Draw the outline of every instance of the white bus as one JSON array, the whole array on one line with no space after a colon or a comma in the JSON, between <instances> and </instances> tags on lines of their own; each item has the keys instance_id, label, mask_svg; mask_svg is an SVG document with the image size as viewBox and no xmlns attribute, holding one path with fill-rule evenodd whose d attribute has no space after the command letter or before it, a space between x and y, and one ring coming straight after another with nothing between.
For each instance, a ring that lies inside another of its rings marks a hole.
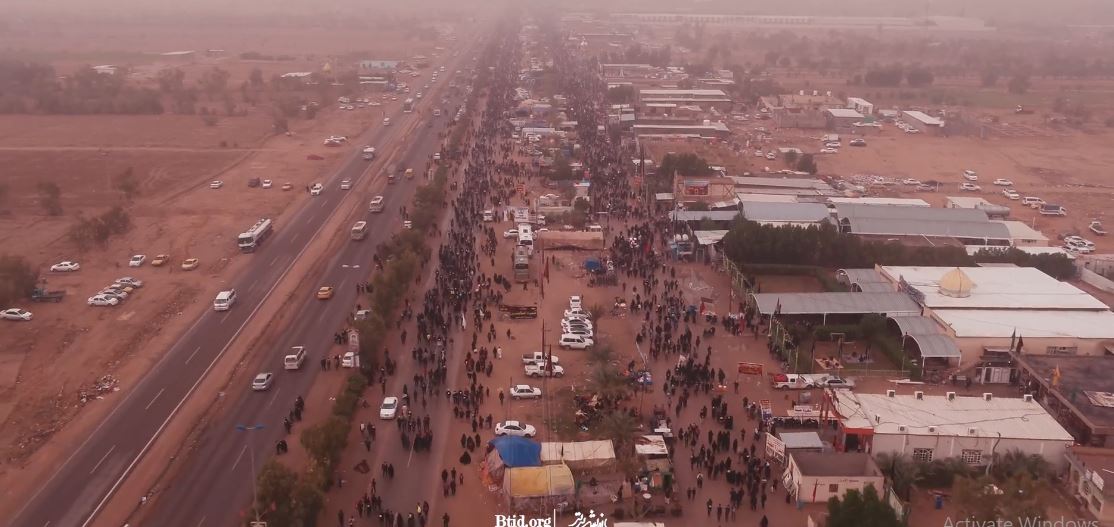
<instances>
[{"instance_id":1,"label":"white bus","mask_svg":"<svg viewBox=\"0 0 1114 527\"><path fill-rule=\"evenodd\" d=\"M259 220L247 231L238 235L237 240L238 246L242 252L247 253L254 252L258 245L262 243L264 239L270 235L272 231L272 220L265 218Z\"/></svg>"},{"instance_id":2,"label":"white bus","mask_svg":"<svg viewBox=\"0 0 1114 527\"><path fill-rule=\"evenodd\" d=\"M356 241L363 240L366 236L368 228L366 221L357 221L351 229L351 239Z\"/></svg>"},{"instance_id":3,"label":"white bus","mask_svg":"<svg viewBox=\"0 0 1114 527\"><path fill-rule=\"evenodd\" d=\"M412 113L414 106L414 98L408 98L404 100L403 109L403 113Z\"/></svg>"},{"instance_id":4,"label":"white bus","mask_svg":"<svg viewBox=\"0 0 1114 527\"><path fill-rule=\"evenodd\" d=\"M384 197L381 195L376 195L371 201L369 207L369 211L374 213L378 213L384 211Z\"/></svg>"},{"instance_id":5,"label":"white bus","mask_svg":"<svg viewBox=\"0 0 1114 527\"><path fill-rule=\"evenodd\" d=\"M532 256L534 249L533 241L534 242L533 234L530 232L524 232L520 230L518 234L517 242L517 246L526 248L527 252Z\"/></svg>"}]
</instances>

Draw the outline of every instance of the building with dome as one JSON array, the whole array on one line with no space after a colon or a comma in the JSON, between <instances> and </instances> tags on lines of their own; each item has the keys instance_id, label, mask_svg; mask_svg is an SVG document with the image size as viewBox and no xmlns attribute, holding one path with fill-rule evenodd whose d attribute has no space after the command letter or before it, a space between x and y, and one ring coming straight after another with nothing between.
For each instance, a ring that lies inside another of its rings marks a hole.
<instances>
[{"instance_id":1,"label":"building with dome","mask_svg":"<svg viewBox=\"0 0 1114 527\"><path fill-rule=\"evenodd\" d=\"M1104 355L1108 347L1114 348L1114 312L1103 302L1071 284L1057 280L1036 268L1010 266L950 267L878 266L874 270L878 281L874 281L869 270L850 270L860 286L875 291L887 287L906 294L921 307L921 314L916 316L899 315L888 317L905 340L929 342L943 338L953 341L958 349L960 366L980 365L989 356L1016 348L1018 339L1022 342L1022 354L1047 355ZM1008 382L1014 368L977 367L974 373L977 382Z\"/></svg>"}]
</instances>

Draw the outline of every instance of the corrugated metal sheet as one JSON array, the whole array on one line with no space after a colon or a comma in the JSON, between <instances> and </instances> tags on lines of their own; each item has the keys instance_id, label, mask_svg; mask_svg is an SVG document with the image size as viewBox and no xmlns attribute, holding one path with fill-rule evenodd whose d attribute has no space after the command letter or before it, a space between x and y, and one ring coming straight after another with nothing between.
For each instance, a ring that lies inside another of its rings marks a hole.
<instances>
[{"instance_id":1,"label":"corrugated metal sheet","mask_svg":"<svg viewBox=\"0 0 1114 527\"><path fill-rule=\"evenodd\" d=\"M755 301L761 314L766 315L772 314L780 303L780 313L784 315L804 314L813 315L836 314L860 314L919 315L922 309L906 294L894 292L884 293L854 293L831 292L827 293L761 293L750 295Z\"/></svg>"}]
</instances>

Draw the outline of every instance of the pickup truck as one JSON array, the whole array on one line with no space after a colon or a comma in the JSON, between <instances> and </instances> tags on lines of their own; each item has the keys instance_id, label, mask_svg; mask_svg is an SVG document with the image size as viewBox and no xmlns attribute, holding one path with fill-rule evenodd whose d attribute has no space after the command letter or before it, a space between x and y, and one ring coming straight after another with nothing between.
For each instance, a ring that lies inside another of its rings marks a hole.
<instances>
[{"instance_id":1,"label":"pickup truck","mask_svg":"<svg viewBox=\"0 0 1114 527\"><path fill-rule=\"evenodd\" d=\"M778 374L773 377L773 387L777 389L799 389L822 388L850 388L854 386L853 380L827 374Z\"/></svg>"},{"instance_id":2,"label":"pickup truck","mask_svg":"<svg viewBox=\"0 0 1114 527\"><path fill-rule=\"evenodd\" d=\"M42 287L34 289L31 295L31 300L34 302L61 302L66 293L64 290L49 291Z\"/></svg>"},{"instance_id":3,"label":"pickup truck","mask_svg":"<svg viewBox=\"0 0 1114 527\"><path fill-rule=\"evenodd\" d=\"M546 360L546 354L538 351L521 355L523 364L543 364ZM550 358L554 364L559 364L559 357L555 355L548 358Z\"/></svg>"},{"instance_id":4,"label":"pickup truck","mask_svg":"<svg viewBox=\"0 0 1114 527\"><path fill-rule=\"evenodd\" d=\"M544 364L533 363L525 365L525 375L529 377L544 377L549 376L558 377L562 377L564 373L563 368L559 365L553 364L550 372Z\"/></svg>"}]
</instances>

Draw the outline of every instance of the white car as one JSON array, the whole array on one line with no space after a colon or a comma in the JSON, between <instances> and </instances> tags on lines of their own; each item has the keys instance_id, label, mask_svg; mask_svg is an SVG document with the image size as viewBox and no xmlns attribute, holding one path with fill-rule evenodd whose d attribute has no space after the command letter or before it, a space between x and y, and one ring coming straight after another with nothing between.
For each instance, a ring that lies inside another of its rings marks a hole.
<instances>
[{"instance_id":1,"label":"white car","mask_svg":"<svg viewBox=\"0 0 1114 527\"><path fill-rule=\"evenodd\" d=\"M570 298L569 305L570 309L582 309L582 297L578 295L571 295Z\"/></svg>"},{"instance_id":2,"label":"white car","mask_svg":"<svg viewBox=\"0 0 1114 527\"><path fill-rule=\"evenodd\" d=\"M128 263L129 267L141 267L146 260L146 255L133 255Z\"/></svg>"},{"instance_id":3,"label":"white car","mask_svg":"<svg viewBox=\"0 0 1114 527\"><path fill-rule=\"evenodd\" d=\"M838 150L834 148L824 148L819 151L819 153L824 154L833 154L838 153Z\"/></svg>"},{"instance_id":4,"label":"white car","mask_svg":"<svg viewBox=\"0 0 1114 527\"><path fill-rule=\"evenodd\" d=\"M266 189L272 188L273 184L272 180L268 179L264 179L261 183L261 188Z\"/></svg>"},{"instance_id":5,"label":"white car","mask_svg":"<svg viewBox=\"0 0 1114 527\"><path fill-rule=\"evenodd\" d=\"M126 285L135 288L142 288L144 283L144 282L138 279L131 277L124 276L120 278L115 281L115 284Z\"/></svg>"},{"instance_id":6,"label":"white car","mask_svg":"<svg viewBox=\"0 0 1114 527\"><path fill-rule=\"evenodd\" d=\"M403 223L403 228L406 229L412 229L413 225L411 220L405 220Z\"/></svg>"},{"instance_id":7,"label":"white car","mask_svg":"<svg viewBox=\"0 0 1114 527\"><path fill-rule=\"evenodd\" d=\"M585 349L594 345L594 340L591 338L574 334L562 334L558 342L561 348L576 349Z\"/></svg>"},{"instance_id":8,"label":"white car","mask_svg":"<svg viewBox=\"0 0 1114 527\"><path fill-rule=\"evenodd\" d=\"M80 264L76 262L68 261L64 261L54 265L50 267L50 271L55 272L72 272L80 270Z\"/></svg>"},{"instance_id":9,"label":"white car","mask_svg":"<svg viewBox=\"0 0 1114 527\"><path fill-rule=\"evenodd\" d=\"M908 128L904 130L906 134L919 134L920 130L913 128Z\"/></svg>"},{"instance_id":10,"label":"white car","mask_svg":"<svg viewBox=\"0 0 1114 527\"><path fill-rule=\"evenodd\" d=\"M577 318L569 318L561 320L561 326L564 328L584 328L589 330L593 329L593 325L591 321L587 319Z\"/></svg>"},{"instance_id":11,"label":"white car","mask_svg":"<svg viewBox=\"0 0 1114 527\"><path fill-rule=\"evenodd\" d=\"M1014 190L1010 189L1006 189L1002 191L1003 196L1004 196L1011 200L1020 200L1021 196L1019 193Z\"/></svg>"},{"instance_id":12,"label":"white car","mask_svg":"<svg viewBox=\"0 0 1114 527\"><path fill-rule=\"evenodd\" d=\"M590 314L579 308L574 308L565 310L563 314L564 318L585 318L590 319Z\"/></svg>"},{"instance_id":13,"label":"white car","mask_svg":"<svg viewBox=\"0 0 1114 527\"><path fill-rule=\"evenodd\" d=\"M530 438L536 435L536 428L531 425L512 420L496 423L494 432L499 437L504 435L526 437Z\"/></svg>"},{"instance_id":14,"label":"white car","mask_svg":"<svg viewBox=\"0 0 1114 527\"><path fill-rule=\"evenodd\" d=\"M906 178L902 180L902 184L912 186L917 186L922 184L919 180L911 178Z\"/></svg>"},{"instance_id":15,"label":"white car","mask_svg":"<svg viewBox=\"0 0 1114 527\"><path fill-rule=\"evenodd\" d=\"M582 326L578 327L574 326L562 325L562 334L577 335L588 338L594 338L594 333L592 329Z\"/></svg>"},{"instance_id":16,"label":"white car","mask_svg":"<svg viewBox=\"0 0 1114 527\"><path fill-rule=\"evenodd\" d=\"M969 181L977 181L978 177L976 172L972 170L965 170L963 173L963 177Z\"/></svg>"},{"instance_id":17,"label":"white car","mask_svg":"<svg viewBox=\"0 0 1114 527\"><path fill-rule=\"evenodd\" d=\"M349 139L345 136L329 136L329 137L325 139L325 143L334 142L342 143L347 141Z\"/></svg>"},{"instance_id":18,"label":"white car","mask_svg":"<svg viewBox=\"0 0 1114 527\"><path fill-rule=\"evenodd\" d=\"M840 142L836 142L832 141L834 142L828 142L824 145L826 148L837 149L841 147L841 143Z\"/></svg>"},{"instance_id":19,"label":"white car","mask_svg":"<svg viewBox=\"0 0 1114 527\"><path fill-rule=\"evenodd\" d=\"M528 385L515 385L510 388L510 395L512 399L525 399L540 398L542 394L541 388L532 387Z\"/></svg>"},{"instance_id":20,"label":"white car","mask_svg":"<svg viewBox=\"0 0 1114 527\"><path fill-rule=\"evenodd\" d=\"M23 309L17 308L11 308L0 312L0 318L7 320L22 321L28 321L32 320L32 313Z\"/></svg>"},{"instance_id":21,"label":"white car","mask_svg":"<svg viewBox=\"0 0 1114 527\"><path fill-rule=\"evenodd\" d=\"M769 160L776 160L776 154L772 152L770 152L766 154L766 159Z\"/></svg>"},{"instance_id":22,"label":"white car","mask_svg":"<svg viewBox=\"0 0 1114 527\"><path fill-rule=\"evenodd\" d=\"M209 188L214 189L219 189L223 187L223 181L219 180L215 180L210 183Z\"/></svg>"},{"instance_id":23,"label":"white car","mask_svg":"<svg viewBox=\"0 0 1114 527\"><path fill-rule=\"evenodd\" d=\"M319 183L316 183L311 186L310 191L311 196L317 196L321 194L323 190L323 185Z\"/></svg>"},{"instance_id":24,"label":"white car","mask_svg":"<svg viewBox=\"0 0 1114 527\"><path fill-rule=\"evenodd\" d=\"M118 297L102 294L98 294L91 297L87 300L88 305L93 306L116 306L120 301Z\"/></svg>"},{"instance_id":25,"label":"white car","mask_svg":"<svg viewBox=\"0 0 1114 527\"><path fill-rule=\"evenodd\" d=\"M251 385L252 390L257 391L263 391L267 390L272 386L274 377L273 373L267 372L256 374Z\"/></svg>"},{"instance_id":26,"label":"white car","mask_svg":"<svg viewBox=\"0 0 1114 527\"><path fill-rule=\"evenodd\" d=\"M399 399L393 396L389 396L384 398L381 404L379 414L380 419L389 420L394 419L397 415L399 404Z\"/></svg>"},{"instance_id":27,"label":"white car","mask_svg":"<svg viewBox=\"0 0 1114 527\"><path fill-rule=\"evenodd\" d=\"M1013 182L1011 180L1000 178L993 180L993 185L1000 186L1013 186Z\"/></svg>"},{"instance_id":28,"label":"white car","mask_svg":"<svg viewBox=\"0 0 1114 527\"><path fill-rule=\"evenodd\" d=\"M340 185L340 189L343 190L350 190L352 185L351 181L346 179L341 181Z\"/></svg>"},{"instance_id":29,"label":"white car","mask_svg":"<svg viewBox=\"0 0 1114 527\"><path fill-rule=\"evenodd\" d=\"M966 191L980 191L981 187L978 185L969 182L965 182L960 185L960 189Z\"/></svg>"},{"instance_id":30,"label":"white car","mask_svg":"<svg viewBox=\"0 0 1114 527\"><path fill-rule=\"evenodd\" d=\"M504 230L503 236L505 239L516 238L519 234L517 229L510 229L505 231Z\"/></svg>"},{"instance_id":31,"label":"white car","mask_svg":"<svg viewBox=\"0 0 1114 527\"><path fill-rule=\"evenodd\" d=\"M758 158L764 157L764 153L760 150L756 150L754 153L754 157L760 157Z\"/></svg>"}]
</instances>

